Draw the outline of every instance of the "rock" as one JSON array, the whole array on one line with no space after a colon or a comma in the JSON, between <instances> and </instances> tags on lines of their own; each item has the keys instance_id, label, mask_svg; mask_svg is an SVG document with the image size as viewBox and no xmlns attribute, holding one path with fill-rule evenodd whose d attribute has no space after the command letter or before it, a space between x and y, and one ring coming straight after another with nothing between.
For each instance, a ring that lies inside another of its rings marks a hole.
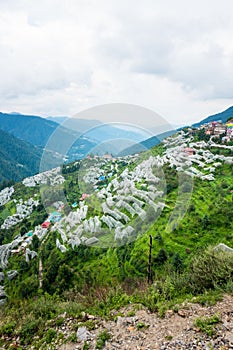
<instances>
[{"instance_id":1,"label":"rock","mask_svg":"<svg viewBox=\"0 0 233 350\"><path fill-rule=\"evenodd\" d=\"M219 251L219 250L227 252L229 252L233 253L233 249L226 245L222 243L218 244L214 249L214 250Z\"/></svg>"},{"instance_id":2,"label":"rock","mask_svg":"<svg viewBox=\"0 0 233 350\"><path fill-rule=\"evenodd\" d=\"M87 314L85 312L81 312L82 319L83 321L87 321L88 319Z\"/></svg>"},{"instance_id":3,"label":"rock","mask_svg":"<svg viewBox=\"0 0 233 350\"><path fill-rule=\"evenodd\" d=\"M77 331L77 340L81 341L82 342L86 341L91 339L91 334L84 325L83 327L79 327Z\"/></svg>"},{"instance_id":4,"label":"rock","mask_svg":"<svg viewBox=\"0 0 233 350\"><path fill-rule=\"evenodd\" d=\"M15 270L11 270L13 271L8 271L7 274L8 279L11 280L18 275L18 272Z\"/></svg>"},{"instance_id":5,"label":"rock","mask_svg":"<svg viewBox=\"0 0 233 350\"><path fill-rule=\"evenodd\" d=\"M94 320L96 317L93 315L87 314L87 318L90 320Z\"/></svg>"},{"instance_id":6,"label":"rock","mask_svg":"<svg viewBox=\"0 0 233 350\"><path fill-rule=\"evenodd\" d=\"M135 325L138 320L138 317L124 317L118 316L117 321L117 325L118 327L125 326L132 324Z\"/></svg>"},{"instance_id":7,"label":"rock","mask_svg":"<svg viewBox=\"0 0 233 350\"><path fill-rule=\"evenodd\" d=\"M178 310L178 315L184 318L187 316L187 312L185 312L185 311L181 309L182 310Z\"/></svg>"},{"instance_id":8,"label":"rock","mask_svg":"<svg viewBox=\"0 0 233 350\"><path fill-rule=\"evenodd\" d=\"M4 273L2 272L0 272L0 283L4 281Z\"/></svg>"},{"instance_id":9,"label":"rock","mask_svg":"<svg viewBox=\"0 0 233 350\"><path fill-rule=\"evenodd\" d=\"M226 332L225 337L233 346L233 332L228 332L230 331Z\"/></svg>"},{"instance_id":10,"label":"rock","mask_svg":"<svg viewBox=\"0 0 233 350\"><path fill-rule=\"evenodd\" d=\"M7 295L4 290L4 287L2 286L0 286L0 298L6 298L7 296Z\"/></svg>"},{"instance_id":11,"label":"rock","mask_svg":"<svg viewBox=\"0 0 233 350\"><path fill-rule=\"evenodd\" d=\"M172 311L174 310L167 310L165 314L166 318L167 316L168 318L172 316L174 312Z\"/></svg>"}]
</instances>

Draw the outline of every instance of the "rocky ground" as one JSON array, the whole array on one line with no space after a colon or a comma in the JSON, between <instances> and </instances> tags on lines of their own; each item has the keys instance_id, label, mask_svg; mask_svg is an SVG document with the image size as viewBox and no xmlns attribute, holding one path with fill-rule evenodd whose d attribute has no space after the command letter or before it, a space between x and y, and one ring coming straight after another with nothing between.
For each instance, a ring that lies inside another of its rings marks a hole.
<instances>
[{"instance_id":1,"label":"rocky ground","mask_svg":"<svg viewBox=\"0 0 233 350\"><path fill-rule=\"evenodd\" d=\"M124 350L130 349L137 350L144 350L193 349L219 349L224 350L233 349L233 296L225 296L223 300L214 306L204 307L198 304L185 303L180 307L174 310L169 310L165 313L165 317L161 318L156 314L149 313L144 307L135 311L135 306L131 305L117 313L114 321L108 321L89 315L85 315L92 325L95 324L95 328L91 330L87 327L82 325L77 330L77 343L68 343L57 348L60 350L96 349L96 342L100 333L107 331L111 338L107 341L102 349L111 350L119 349ZM218 315L220 321L212 326L213 335L208 335L195 325L196 318L211 317L214 315ZM84 348L85 340L86 344Z\"/></svg>"},{"instance_id":2,"label":"rocky ground","mask_svg":"<svg viewBox=\"0 0 233 350\"><path fill-rule=\"evenodd\" d=\"M49 341L40 341L40 337L34 336L33 345L22 348L29 350L94 350L98 349L113 350L171 350L169 349L197 350L201 349L210 350L216 349L223 350L233 350L233 296L225 295L223 299L213 306L204 307L199 304L186 302L172 309L166 311L163 318L159 317L157 313L150 313L144 306L131 304L120 310L112 312L111 320L106 320L100 317L95 316L83 313L81 322L80 318L68 317L64 314L57 317L57 319L48 321L46 328L48 333L52 327L53 335ZM19 345L20 338L13 339L4 339L7 345L3 345L0 349L21 349ZM196 319L203 320L215 319L214 325L207 325L204 321L203 326L197 325ZM9 341L12 342L9 348Z\"/></svg>"}]
</instances>

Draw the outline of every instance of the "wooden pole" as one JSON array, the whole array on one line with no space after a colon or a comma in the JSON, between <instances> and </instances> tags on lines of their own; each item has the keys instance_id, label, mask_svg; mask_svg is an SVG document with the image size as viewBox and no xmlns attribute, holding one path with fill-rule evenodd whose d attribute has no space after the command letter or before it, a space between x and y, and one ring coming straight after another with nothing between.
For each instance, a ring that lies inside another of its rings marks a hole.
<instances>
[{"instance_id":1,"label":"wooden pole","mask_svg":"<svg viewBox=\"0 0 233 350\"><path fill-rule=\"evenodd\" d=\"M150 235L149 238L150 238L149 243L149 250L148 265L148 284L151 284L153 282L152 275L151 267L152 257L152 235Z\"/></svg>"}]
</instances>

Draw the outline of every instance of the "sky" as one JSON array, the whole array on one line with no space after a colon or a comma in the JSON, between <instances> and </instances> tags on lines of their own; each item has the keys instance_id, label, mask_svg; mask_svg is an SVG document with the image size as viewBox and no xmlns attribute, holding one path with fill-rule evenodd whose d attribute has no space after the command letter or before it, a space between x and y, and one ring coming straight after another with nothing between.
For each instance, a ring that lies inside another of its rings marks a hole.
<instances>
[{"instance_id":1,"label":"sky","mask_svg":"<svg viewBox=\"0 0 233 350\"><path fill-rule=\"evenodd\" d=\"M45 116L71 116L96 106L114 103L137 105L160 115L167 121L173 125L191 124L207 116L221 111L233 105L233 23L232 18L233 4L232 0L213 1L203 0L188 1L148 0L141 1L121 0L114 1L110 0L65 0L0 0L0 110L4 112L16 112ZM111 114L103 117L104 122L111 122Z\"/></svg>"}]
</instances>

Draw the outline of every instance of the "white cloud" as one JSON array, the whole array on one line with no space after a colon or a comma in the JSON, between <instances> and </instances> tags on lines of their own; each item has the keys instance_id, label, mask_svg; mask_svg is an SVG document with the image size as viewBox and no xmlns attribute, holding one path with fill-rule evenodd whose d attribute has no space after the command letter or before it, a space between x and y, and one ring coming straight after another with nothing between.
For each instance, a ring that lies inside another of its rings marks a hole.
<instances>
[{"instance_id":1,"label":"white cloud","mask_svg":"<svg viewBox=\"0 0 233 350\"><path fill-rule=\"evenodd\" d=\"M103 1L75 0L65 1L51 0L35 1L21 0L0 1L0 101L2 110L46 115L59 114L72 115L84 109L100 104L119 102L141 105L160 113L172 123L187 123L199 119L207 114L217 112L232 104L233 96L233 46L232 42L233 28L231 17L233 6L231 1L224 0L220 3L196 0L194 4L183 0L157 2L150 0L139 3L130 0L120 1Z\"/></svg>"}]
</instances>

